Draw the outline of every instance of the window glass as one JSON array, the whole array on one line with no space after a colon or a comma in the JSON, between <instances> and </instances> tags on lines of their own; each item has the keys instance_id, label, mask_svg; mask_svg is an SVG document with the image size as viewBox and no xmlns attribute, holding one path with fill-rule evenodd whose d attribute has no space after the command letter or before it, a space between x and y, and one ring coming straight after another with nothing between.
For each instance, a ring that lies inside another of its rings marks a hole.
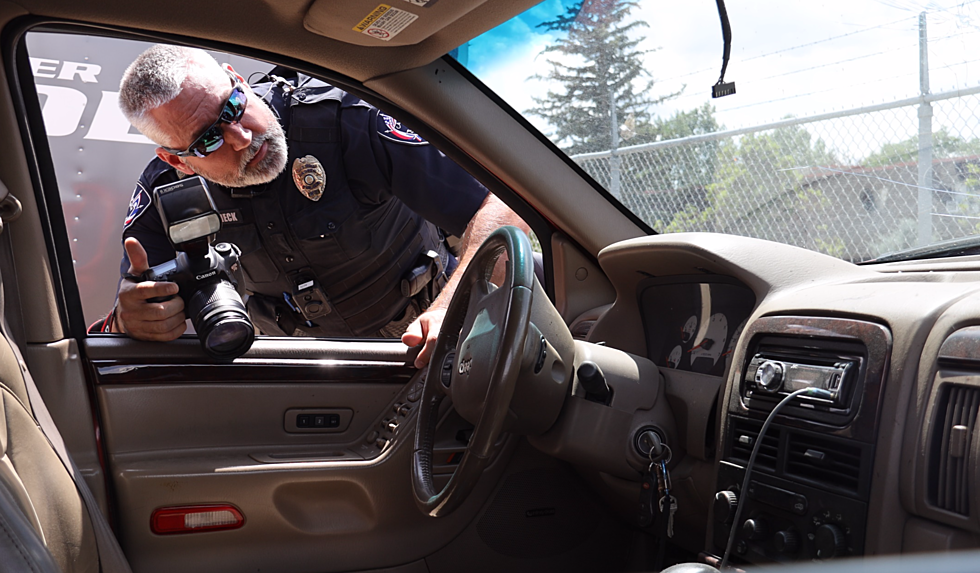
<instances>
[{"instance_id":1,"label":"window glass","mask_svg":"<svg viewBox=\"0 0 980 573\"><path fill-rule=\"evenodd\" d=\"M665 2L653 0L547 0L454 50L451 55L482 80L626 207L657 232L703 231L756 237L791 244L855 262L883 257L917 256L980 241L980 71L975 53L980 31L975 24L980 5L954 0L855 3L842 0L814 3L767 0L727 3L732 33L731 60L722 73L722 29L714 2ZM723 97L712 97L720 72L731 85L717 86Z\"/></svg>"},{"instance_id":2,"label":"window glass","mask_svg":"<svg viewBox=\"0 0 980 573\"><path fill-rule=\"evenodd\" d=\"M113 38L68 34L30 32L26 39L31 68L35 81L56 173L85 320L90 324L105 315L112 308L120 269L122 227L137 179L144 166L154 157L155 145L131 126L118 108L118 90L121 77L128 65L151 44ZM253 72L270 70L270 64L217 52L210 52L220 63L227 62L246 77Z\"/></svg>"},{"instance_id":3,"label":"window glass","mask_svg":"<svg viewBox=\"0 0 980 573\"><path fill-rule=\"evenodd\" d=\"M217 153L211 161L195 158L186 163L213 180L244 184L235 161L253 157L250 176L264 167L273 181L270 188L246 187L266 193L253 199L233 198L230 188L208 182L219 215L186 225L185 232L212 228L205 225L220 219L223 225L217 240L235 243L241 250L240 265L228 265L229 272L243 272L251 318L265 335L397 337L430 302L456 264L449 248L440 248L443 239L452 246L485 198L485 188L399 120L305 76L301 85L264 92L265 107L231 78L229 95L216 130L201 125L201 149ZM151 44L120 39L33 31L27 38L27 46L57 179L85 321L93 325L113 308L123 252L121 240L127 216L143 224L156 214L150 199L161 178L143 189L136 184L145 167L156 157L157 146L128 123L118 106L120 81L126 69ZM218 63L229 64L249 82L264 82L273 64L211 51ZM161 265L173 256L168 242L155 229L142 231L151 265ZM211 317L210 297L184 294L188 317ZM252 148L233 148L226 142L231 129L252 134ZM278 157L285 166L277 177L266 161ZM443 231L417 223L420 215ZM287 129L276 136L276 117ZM216 276L209 268L201 280ZM131 206L141 205L137 220Z\"/></svg>"}]
</instances>

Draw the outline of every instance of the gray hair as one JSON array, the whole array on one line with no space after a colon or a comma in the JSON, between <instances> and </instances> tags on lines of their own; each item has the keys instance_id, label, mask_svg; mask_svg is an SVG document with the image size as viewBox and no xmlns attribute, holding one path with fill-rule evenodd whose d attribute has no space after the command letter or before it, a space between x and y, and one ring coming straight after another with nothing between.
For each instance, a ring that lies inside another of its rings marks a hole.
<instances>
[{"instance_id":1,"label":"gray hair","mask_svg":"<svg viewBox=\"0 0 980 573\"><path fill-rule=\"evenodd\" d=\"M216 60L203 50L181 46L157 44L144 51L125 71L120 84L119 103L120 109L131 124L147 137L162 145L169 143L169 137L149 115L149 111L178 97L193 62L205 68L212 66L221 69Z\"/></svg>"}]
</instances>

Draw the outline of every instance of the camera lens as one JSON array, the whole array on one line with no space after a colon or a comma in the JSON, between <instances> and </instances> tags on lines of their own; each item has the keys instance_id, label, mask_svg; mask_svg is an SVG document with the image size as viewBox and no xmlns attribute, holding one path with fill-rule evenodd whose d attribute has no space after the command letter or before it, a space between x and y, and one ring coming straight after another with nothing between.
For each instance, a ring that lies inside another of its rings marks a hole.
<instances>
[{"instance_id":1,"label":"camera lens","mask_svg":"<svg viewBox=\"0 0 980 573\"><path fill-rule=\"evenodd\" d=\"M253 329L250 324L246 324L238 317L220 319L207 334L203 342L204 346L217 356L232 355L237 356L246 351L251 344L250 338L253 334ZM242 351L238 352L241 347Z\"/></svg>"},{"instance_id":2,"label":"camera lens","mask_svg":"<svg viewBox=\"0 0 980 573\"><path fill-rule=\"evenodd\" d=\"M254 339L254 329L241 298L229 281L223 281L202 285L200 289L193 294L188 302L187 313L191 318L205 353L218 360L231 360L246 352L250 347Z\"/></svg>"}]
</instances>

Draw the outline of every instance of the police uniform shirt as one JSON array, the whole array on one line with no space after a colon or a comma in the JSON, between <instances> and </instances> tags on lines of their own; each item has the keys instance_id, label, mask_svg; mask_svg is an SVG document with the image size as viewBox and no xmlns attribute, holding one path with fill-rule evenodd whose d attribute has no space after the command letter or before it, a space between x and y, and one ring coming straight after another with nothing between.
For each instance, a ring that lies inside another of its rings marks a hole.
<instances>
[{"instance_id":1,"label":"police uniform shirt","mask_svg":"<svg viewBox=\"0 0 980 573\"><path fill-rule=\"evenodd\" d=\"M340 89L299 76L299 88L274 89L269 84L254 89L275 110L287 134L289 156L285 170L275 180L265 185L232 189L209 182L210 191L221 214L223 228L217 239L236 243L243 252L242 261L249 291L275 296L283 273L308 261L325 285L351 278L346 288L351 288L367 274L378 273L386 258L397 258L395 246L414 241L412 248L442 240L438 228L459 237L484 200L488 191L451 160L397 120ZM147 252L150 267L165 262L176 256L151 197L154 188L178 179L179 173L157 157L143 171L134 192L124 226L123 237L136 237ZM315 202L293 182L296 159L313 156L321 165L325 180L321 196ZM431 224L416 228L406 220L420 216ZM121 272L129 270L129 261L124 251ZM378 253L378 245L389 245L387 251ZM350 313L362 311L363 300Z\"/></svg>"}]
</instances>

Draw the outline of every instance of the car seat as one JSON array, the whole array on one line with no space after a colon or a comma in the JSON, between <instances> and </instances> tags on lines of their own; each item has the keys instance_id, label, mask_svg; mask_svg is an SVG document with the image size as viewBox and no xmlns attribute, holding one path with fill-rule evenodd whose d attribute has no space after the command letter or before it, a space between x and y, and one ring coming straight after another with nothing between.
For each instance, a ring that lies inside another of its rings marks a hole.
<instances>
[{"instance_id":1,"label":"car seat","mask_svg":"<svg viewBox=\"0 0 980 573\"><path fill-rule=\"evenodd\" d=\"M48 571L50 566L42 566L44 559L38 547L47 549L51 561L64 573L96 573L100 570L95 536L90 516L72 478L34 418L17 359L6 336L0 336L0 472L0 560L4 570ZM19 562L22 567L7 567ZM28 567L28 563L36 563L36 568Z\"/></svg>"},{"instance_id":2,"label":"car seat","mask_svg":"<svg viewBox=\"0 0 980 573\"><path fill-rule=\"evenodd\" d=\"M129 572L129 566L81 475L64 449L64 444L39 394L18 348L8 335L10 331L2 314L4 307L3 288L0 282L0 570L5 572L70 573ZM11 246L0 221L0 261L12 261ZM0 202L6 203L7 189L0 182Z\"/></svg>"}]
</instances>

